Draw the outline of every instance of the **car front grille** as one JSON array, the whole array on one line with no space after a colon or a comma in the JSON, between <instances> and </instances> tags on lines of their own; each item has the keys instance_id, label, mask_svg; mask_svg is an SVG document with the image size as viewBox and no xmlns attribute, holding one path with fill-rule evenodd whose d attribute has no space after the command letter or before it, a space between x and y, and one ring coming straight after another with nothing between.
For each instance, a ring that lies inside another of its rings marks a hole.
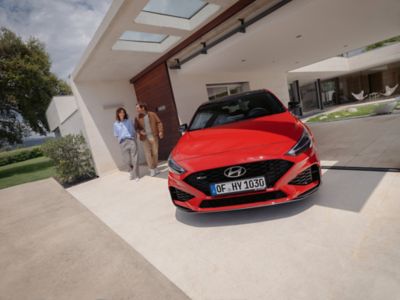
<instances>
[{"instance_id":1,"label":"car front grille","mask_svg":"<svg viewBox=\"0 0 400 300\"><path fill-rule=\"evenodd\" d=\"M232 197L215 199L211 200L203 200L200 205L201 208L215 208L227 206L232 206L237 205L254 203L283 198L287 196L284 192L280 191L274 191L272 192L262 193L243 196Z\"/></svg>"},{"instance_id":2,"label":"car front grille","mask_svg":"<svg viewBox=\"0 0 400 300\"><path fill-rule=\"evenodd\" d=\"M207 195L211 195L210 190L210 183L219 183L255 177L260 176L265 176L268 187L273 187L278 180L288 171L293 164L292 162L284 160L267 160L265 161L261 161L237 165L232 165L214 169L206 170L194 173L188 176L184 180L185 182ZM238 178L228 178L224 175L224 171L228 168L233 166L241 166L246 169L246 173L242 176Z\"/></svg>"},{"instance_id":3,"label":"car front grille","mask_svg":"<svg viewBox=\"0 0 400 300\"><path fill-rule=\"evenodd\" d=\"M194 196L181 190L171 186L172 187L169 187L170 194L172 199L174 200L183 201L187 201L193 198Z\"/></svg>"},{"instance_id":4,"label":"car front grille","mask_svg":"<svg viewBox=\"0 0 400 300\"><path fill-rule=\"evenodd\" d=\"M317 165L313 165L313 166L305 170L296 176L293 180L289 182L289 184L294 185L306 185L311 183L315 181L320 179L319 171L319 167Z\"/></svg>"}]
</instances>

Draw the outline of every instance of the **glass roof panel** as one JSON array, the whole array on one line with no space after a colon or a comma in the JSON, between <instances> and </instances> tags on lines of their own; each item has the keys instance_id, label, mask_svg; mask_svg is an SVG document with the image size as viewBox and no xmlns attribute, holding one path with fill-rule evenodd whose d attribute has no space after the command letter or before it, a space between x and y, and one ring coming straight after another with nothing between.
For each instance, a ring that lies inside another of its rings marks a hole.
<instances>
[{"instance_id":1,"label":"glass roof panel","mask_svg":"<svg viewBox=\"0 0 400 300\"><path fill-rule=\"evenodd\" d=\"M165 15L182 18L190 19L205 6L207 5L207 1L197 0L149 0L147 4L142 11L153 13Z\"/></svg>"},{"instance_id":2,"label":"glass roof panel","mask_svg":"<svg viewBox=\"0 0 400 300\"><path fill-rule=\"evenodd\" d=\"M131 31L126 31L121 35L120 40L129 41L141 42L156 43L160 43L166 39L168 35L163 34L147 33L143 32Z\"/></svg>"}]
</instances>

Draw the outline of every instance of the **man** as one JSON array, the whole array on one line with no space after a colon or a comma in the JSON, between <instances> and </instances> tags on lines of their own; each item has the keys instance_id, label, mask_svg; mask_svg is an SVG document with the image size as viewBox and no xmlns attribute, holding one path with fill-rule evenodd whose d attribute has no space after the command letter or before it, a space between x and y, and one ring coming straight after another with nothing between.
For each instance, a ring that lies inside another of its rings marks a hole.
<instances>
[{"instance_id":1,"label":"man","mask_svg":"<svg viewBox=\"0 0 400 300\"><path fill-rule=\"evenodd\" d=\"M150 170L150 175L154 176L159 173L157 169L158 161L158 149L159 139L163 139L163 126L159 118L156 113L148 111L146 104L142 103L138 103L136 107L138 115L135 120L135 125L139 133L139 136L143 146L147 163Z\"/></svg>"},{"instance_id":2,"label":"man","mask_svg":"<svg viewBox=\"0 0 400 300\"><path fill-rule=\"evenodd\" d=\"M136 132L132 122L124 108L121 107L116 110L116 120L113 125L114 135L117 139L119 143L121 150L124 162L129 170L131 180L139 181L138 149L136 139Z\"/></svg>"}]
</instances>

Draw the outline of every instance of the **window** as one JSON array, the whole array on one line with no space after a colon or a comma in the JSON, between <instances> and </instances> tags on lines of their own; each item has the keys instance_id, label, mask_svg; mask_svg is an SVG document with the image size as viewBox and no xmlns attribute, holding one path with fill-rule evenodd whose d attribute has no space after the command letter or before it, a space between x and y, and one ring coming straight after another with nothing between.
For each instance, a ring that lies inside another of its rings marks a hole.
<instances>
[{"instance_id":1,"label":"window","mask_svg":"<svg viewBox=\"0 0 400 300\"><path fill-rule=\"evenodd\" d=\"M220 125L231 123L243 120L255 118L285 112L285 109L279 101L271 93L265 92L260 92L237 97L233 99L211 102L200 107L197 111L189 127L189 130L195 130L213 127Z\"/></svg>"},{"instance_id":2,"label":"window","mask_svg":"<svg viewBox=\"0 0 400 300\"><path fill-rule=\"evenodd\" d=\"M136 23L144 24L163 27L176 28L191 31L207 20L220 9L220 5L215 4L200 0L149 0L137 17L135 19Z\"/></svg>"},{"instance_id":3,"label":"window","mask_svg":"<svg viewBox=\"0 0 400 300\"><path fill-rule=\"evenodd\" d=\"M211 84L207 85L207 87L208 97L210 101L216 100L226 96L235 94L247 91L249 90L249 83L247 82L243 82L239 83L217 84Z\"/></svg>"},{"instance_id":4,"label":"window","mask_svg":"<svg viewBox=\"0 0 400 300\"><path fill-rule=\"evenodd\" d=\"M164 15L181 18L190 19L198 12L207 5L207 2L199 0L149 0L148 4L144 7L143 11L146 12Z\"/></svg>"},{"instance_id":5,"label":"window","mask_svg":"<svg viewBox=\"0 0 400 300\"><path fill-rule=\"evenodd\" d=\"M115 43L112 48L112 50L127 51L146 52L161 53L165 51L181 39L181 37L177 36L168 35L162 34L141 32L135 31L125 31Z\"/></svg>"},{"instance_id":6,"label":"window","mask_svg":"<svg viewBox=\"0 0 400 300\"><path fill-rule=\"evenodd\" d=\"M163 34L147 33L143 32L129 31L125 31L118 40L125 41L137 42L156 43L162 43L168 36Z\"/></svg>"}]
</instances>

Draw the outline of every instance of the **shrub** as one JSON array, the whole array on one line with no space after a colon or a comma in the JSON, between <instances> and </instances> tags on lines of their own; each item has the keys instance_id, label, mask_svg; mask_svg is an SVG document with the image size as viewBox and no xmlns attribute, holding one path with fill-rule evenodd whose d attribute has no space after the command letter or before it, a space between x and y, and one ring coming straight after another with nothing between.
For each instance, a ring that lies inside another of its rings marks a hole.
<instances>
[{"instance_id":1,"label":"shrub","mask_svg":"<svg viewBox=\"0 0 400 300\"><path fill-rule=\"evenodd\" d=\"M31 147L29 148L25 148L14 150L1 152L0 155L0 166L3 166L9 164L23 161L38 157L43 156L43 153L40 147Z\"/></svg>"},{"instance_id":2,"label":"shrub","mask_svg":"<svg viewBox=\"0 0 400 300\"><path fill-rule=\"evenodd\" d=\"M77 135L67 135L67 136L49 141L42 145L43 153L54 161L56 167L57 179L64 184L71 184L95 177L96 175L91 155L84 138L82 134Z\"/></svg>"}]
</instances>

